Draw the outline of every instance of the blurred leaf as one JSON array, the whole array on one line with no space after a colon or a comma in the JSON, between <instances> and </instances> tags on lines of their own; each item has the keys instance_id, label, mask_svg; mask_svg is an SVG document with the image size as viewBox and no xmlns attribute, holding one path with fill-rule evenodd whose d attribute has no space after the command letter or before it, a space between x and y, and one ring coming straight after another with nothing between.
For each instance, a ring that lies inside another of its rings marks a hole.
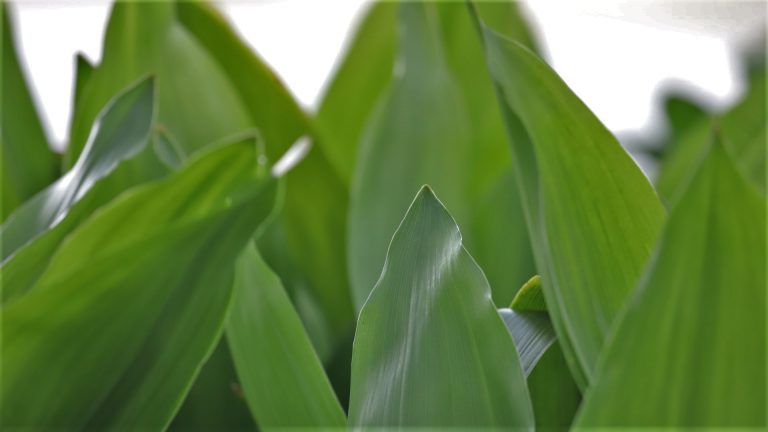
<instances>
[{"instance_id":1,"label":"blurred leaf","mask_svg":"<svg viewBox=\"0 0 768 432\"><path fill-rule=\"evenodd\" d=\"M350 184L356 160L358 145L365 125L381 96L391 83L395 59L396 21L399 5L395 2L376 2L371 4L365 16L358 25L323 97L317 116L318 126L324 139L321 143L329 158L346 185Z\"/></svg>"},{"instance_id":2,"label":"blurred leaf","mask_svg":"<svg viewBox=\"0 0 768 432\"><path fill-rule=\"evenodd\" d=\"M78 111L77 105L81 97L83 89L86 85L95 68L95 67L82 53L78 53L75 58L75 79L73 93L73 107L72 112Z\"/></svg>"},{"instance_id":3,"label":"blurred leaf","mask_svg":"<svg viewBox=\"0 0 768 432\"><path fill-rule=\"evenodd\" d=\"M347 278L345 237L347 190L323 152L323 148L315 142L306 157L285 177L286 191L279 225L274 228L285 241L276 248L274 243L261 242L260 247L266 260L270 265L277 260L276 255L288 255L292 271L278 272L290 290L302 289L310 293L313 301L318 303L334 337L342 337L353 323L354 317ZM276 76L210 5L192 2L179 2L179 19L201 43L221 66L230 81L238 90L253 126L258 127L265 139L267 155L271 160L277 160L301 137L306 134L317 140L306 116Z\"/></svg>"},{"instance_id":4,"label":"blurred leaf","mask_svg":"<svg viewBox=\"0 0 768 432\"><path fill-rule=\"evenodd\" d=\"M3 261L26 243L62 219L70 207L84 196L97 181L109 175L121 161L134 157L144 148L149 138L154 115L154 85L152 79L144 79L119 94L104 108L95 122L87 145L74 167L57 181L25 203L9 217L0 229L0 236L3 246L2 257Z\"/></svg>"},{"instance_id":5,"label":"blurred leaf","mask_svg":"<svg viewBox=\"0 0 768 432\"><path fill-rule=\"evenodd\" d=\"M520 358L520 364L526 377L529 376L542 356L556 340L556 335L546 312L520 312L505 308L501 308L499 313L513 339Z\"/></svg>"},{"instance_id":6,"label":"blurred leaf","mask_svg":"<svg viewBox=\"0 0 768 432\"><path fill-rule=\"evenodd\" d=\"M411 198L408 193L426 182L440 190L461 225L467 227L467 246L487 272L496 302L508 304L517 288L533 270L525 226L517 197L508 191L514 190L509 148L505 144L505 134L490 80L482 63L482 50L465 5L461 3L404 3L400 6L398 59L393 81L367 125L362 138L351 189L349 227L349 265L355 305L361 307L375 281L386 251L387 233L395 229L401 217L398 210L406 206Z\"/></svg>"},{"instance_id":7,"label":"blurred leaf","mask_svg":"<svg viewBox=\"0 0 768 432\"><path fill-rule=\"evenodd\" d=\"M485 28L483 32L488 65L498 86L498 93L510 135L519 189L522 196L526 217L547 306L576 382L583 388L589 383L607 332L615 316L634 286L649 255L664 217L663 209L648 181L612 135L549 67L524 47Z\"/></svg>"},{"instance_id":8,"label":"blurred leaf","mask_svg":"<svg viewBox=\"0 0 768 432\"><path fill-rule=\"evenodd\" d=\"M462 246L461 235L455 222L428 187L424 187L413 202L392 239L381 276L360 314L353 351L350 423L351 427L457 427L533 427L533 416L523 375L513 343L490 298L490 288L481 270Z\"/></svg>"},{"instance_id":9,"label":"blurred leaf","mask_svg":"<svg viewBox=\"0 0 768 432\"><path fill-rule=\"evenodd\" d=\"M310 132L307 119L274 74L249 48L210 5L190 2L117 2L113 7L105 36L103 61L93 72L85 86L72 122L70 147L68 153L70 159L78 154L85 136L84 126L94 118L96 108L127 82L149 72L156 76L159 96L158 121L181 147L181 154L190 154L212 142L245 130L258 128L264 139L267 157L274 162L299 137ZM266 238L278 236L285 241L264 251L268 262L287 262L292 265L291 286L310 290L313 300L321 305L327 325L339 335L343 335L353 318L346 277L344 230L346 211L346 190L319 149L315 147L301 164L287 176L285 201L280 218Z\"/></svg>"},{"instance_id":10,"label":"blurred leaf","mask_svg":"<svg viewBox=\"0 0 768 432\"><path fill-rule=\"evenodd\" d=\"M515 296L510 306L511 309L518 311L547 311L544 295L541 286L541 279L539 275L535 275L522 286Z\"/></svg>"},{"instance_id":11,"label":"blurred leaf","mask_svg":"<svg viewBox=\"0 0 768 432\"><path fill-rule=\"evenodd\" d=\"M4 221L19 205L54 181L59 176L58 157L49 147L39 118L24 77L16 51L13 28L9 16L9 5L4 1L0 6L0 24L2 32L2 61L0 103L3 108L0 112L0 190L0 221Z\"/></svg>"},{"instance_id":12,"label":"blurred leaf","mask_svg":"<svg viewBox=\"0 0 768 432\"><path fill-rule=\"evenodd\" d=\"M345 416L298 316L277 277L262 260L254 245L249 245L238 261L233 302L226 326L228 341L246 400L261 429L334 427L343 428L346 423Z\"/></svg>"},{"instance_id":13,"label":"blurred leaf","mask_svg":"<svg viewBox=\"0 0 768 432\"><path fill-rule=\"evenodd\" d=\"M551 432L568 430L581 402L581 394L570 372L559 343L555 342L544 353L527 379L537 429Z\"/></svg>"},{"instance_id":14,"label":"blurred leaf","mask_svg":"<svg viewBox=\"0 0 768 432\"><path fill-rule=\"evenodd\" d=\"M222 337L211 355L205 363L168 430L184 432L195 431L205 432L216 431L256 431L256 425L246 403L234 366L226 338Z\"/></svg>"},{"instance_id":15,"label":"blurred leaf","mask_svg":"<svg viewBox=\"0 0 768 432\"><path fill-rule=\"evenodd\" d=\"M252 139L217 148L199 158L168 179L133 190L105 208L69 236L31 292L3 309L3 379L2 384L3 428L128 429L164 429L220 335L231 293L233 261L273 205L274 182L258 174L257 153Z\"/></svg>"},{"instance_id":16,"label":"blurred leaf","mask_svg":"<svg viewBox=\"0 0 768 432\"><path fill-rule=\"evenodd\" d=\"M658 427L766 427L766 421L766 242L766 201L742 176L720 143L716 142L670 214L653 260L607 346L577 421L583 427L651 426Z\"/></svg>"},{"instance_id":17,"label":"blurred leaf","mask_svg":"<svg viewBox=\"0 0 768 432\"><path fill-rule=\"evenodd\" d=\"M754 183L760 191L765 192L767 127L766 118L766 68L754 70L750 77L747 93L740 103L714 121L720 127L724 146L746 178ZM702 115L681 133L672 139L669 152L664 157L657 182L657 189L668 206L673 205L685 187L699 162L704 156L711 143L711 131L713 120Z\"/></svg>"},{"instance_id":18,"label":"blurred leaf","mask_svg":"<svg viewBox=\"0 0 768 432\"><path fill-rule=\"evenodd\" d=\"M228 82L224 73L194 38L176 20L175 4L168 2L115 2L112 7L105 35L102 61L91 74L83 89L71 122L70 141L64 160L69 165L73 164L82 150L90 127L99 109L118 91L141 76L152 74L156 78L158 93L158 121L171 130L188 154L226 136L251 128L235 88Z\"/></svg>"}]
</instances>

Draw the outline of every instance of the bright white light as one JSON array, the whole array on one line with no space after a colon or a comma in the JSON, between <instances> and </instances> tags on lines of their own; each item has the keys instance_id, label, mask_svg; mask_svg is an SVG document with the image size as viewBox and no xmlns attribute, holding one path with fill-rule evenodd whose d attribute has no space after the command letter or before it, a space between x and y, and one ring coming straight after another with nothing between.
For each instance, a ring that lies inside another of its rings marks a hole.
<instances>
[{"instance_id":1,"label":"bright white light","mask_svg":"<svg viewBox=\"0 0 768 432\"><path fill-rule=\"evenodd\" d=\"M577 95L614 131L639 129L658 122L652 115L660 84L672 79L688 83L711 97L713 107L731 104L742 90L735 76L739 70L732 60L734 46L725 45L728 33L719 34L675 31L668 25L654 26L652 22L635 23L616 19L624 13L618 5L632 2L596 2L602 6L602 14L585 14L586 2L531 1L528 5L532 17L538 22L550 62ZM355 18L365 4L365 0L284 0L269 2L227 1L223 6L236 28L252 47L272 66L301 103L310 108L314 107ZM48 130L54 146L61 148L66 138L71 105L74 55L81 51L94 62L100 58L102 37L109 7L107 1L55 1L48 2L19 2L14 4L17 14L18 43Z\"/></svg>"},{"instance_id":2,"label":"bright white light","mask_svg":"<svg viewBox=\"0 0 768 432\"><path fill-rule=\"evenodd\" d=\"M16 2L10 10L18 12L11 16L15 21L15 28L18 34L16 41L24 69L31 80L31 89L51 143L58 150L63 149L68 131L68 125L71 108L74 79L74 57L80 51L92 62L100 59L103 32L109 9L109 3L88 2L84 4L68 3L49 5L38 3Z\"/></svg>"}]
</instances>

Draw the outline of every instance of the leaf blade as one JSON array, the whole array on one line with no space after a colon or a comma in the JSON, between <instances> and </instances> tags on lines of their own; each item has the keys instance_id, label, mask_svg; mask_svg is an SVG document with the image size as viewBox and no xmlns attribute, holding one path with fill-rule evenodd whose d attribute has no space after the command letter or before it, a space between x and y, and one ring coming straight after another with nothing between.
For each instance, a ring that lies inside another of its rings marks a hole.
<instances>
[{"instance_id":1,"label":"leaf blade","mask_svg":"<svg viewBox=\"0 0 768 432\"><path fill-rule=\"evenodd\" d=\"M462 246L460 233L454 221L428 187L424 187L414 201L393 238L382 274L360 314L353 350L351 401L349 421L352 427L409 427L418 426L513 427L532 428L533 417L522 372L514 345L490 298L490 290L482 272Z\"/></svg>"}]
</instances>

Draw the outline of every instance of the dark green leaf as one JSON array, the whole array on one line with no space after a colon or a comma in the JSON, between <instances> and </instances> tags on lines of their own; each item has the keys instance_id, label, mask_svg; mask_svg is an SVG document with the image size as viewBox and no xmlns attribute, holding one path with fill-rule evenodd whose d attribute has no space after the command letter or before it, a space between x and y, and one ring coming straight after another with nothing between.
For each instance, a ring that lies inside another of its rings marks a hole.
<instances>
[{"instance_id":1,"label":"dark green leaf","mask_svg":"<svg viewBox=\"0 0 768 432\"><path fill-rule=\"evenodd\" d=\"M350 425L354 427L456 427L533 427L533 416L522 370L512 341L490 297L490 288L481 270L464 248L457 225L429 188L425 186L413 202L391 242L382 273L360 314L353 350Z\"/></svg>"},{"instance_id":2,"label":"dark green leaf","mask_svg":"<svg viewBox=\"0 0 768 432\"><path fill-rule=\"evenodd\" d=\"M569 430L573 419L581 402L581 394L571 375L559 343L555 342L543 355L532 372L527 379L537 429L551 432Z\"/></svg>"},{"instance_id":3,"label":"dark green leaf","mask_svg":"<svg viewBox=\"0 0 768 432\"><path fill-rule=\"evenodd\" d=\"M651 426L656 427L766 427L766 201L742 176L722 145L717 142L672 210L652 262L616 328L604 354L577 421L583 427Z\"/></svg>"},{"instance_id":4,"label":"dark green leaf","mask_svg":"<svg viewBox=\"0 0 768 432\"><path fill-rule=\"evenodd\" d=\"M346 423L345 416L298 316L277 277L262 260L254 246L250 244L238 261L234 296L226 327L228 341L246 400L259 426L264 429L307 427L332 427L343 428Z\"/></svg>"},{"instance_id":5,"label":"dark green leaf","mask_svg":"<svg viewBox=\"0 0 768 432\"><path fill-rule=\"evenodd\" d=\"M615 316L634 286L649 255L664 217L663 209L648 181L612 135L546 64L524 47L485 28L483 31L488 65L497 84L499 97L506 121L513 152L519 191L522 196L530 235L548 309L570 367L577 382L584 388L589 383L607 332Z\"/></svg>"},{"instance_id":6,"label":"dark green leaf","mask_svg":"<svg viewBox=\"0 0 768 432\"><path fill-rule=\"evenodd\" d=\"M2 60L0 102L3 108L0 112L0 195L0 221L4 221L18 206L54 181L59 176L59 158L49 147L39 117L27 86L19 62L14 41L14 32L9 15L9 7L6 1L0 5L0 24L2 32ZM9 247L3 244L3 248Z\"/></svg>"},{"instance_id":7,"label":"dark green leaf","mask_svg":"<svg viewBox=\"0 0 768 432\"><path fill-rule=\"evenodd\" d=\"M199 369L218 341L231 296L232 266L237 255L273 206L274 181L265 179L253 139L219 147L202 156L168 179L130 191L96 214L68 237L32 290L22 298L3 308L2 347L3 368L2 395L3 416L0 423L4 429L25 428L162 429L168 424Z\"/></svg>"}]
</instances>

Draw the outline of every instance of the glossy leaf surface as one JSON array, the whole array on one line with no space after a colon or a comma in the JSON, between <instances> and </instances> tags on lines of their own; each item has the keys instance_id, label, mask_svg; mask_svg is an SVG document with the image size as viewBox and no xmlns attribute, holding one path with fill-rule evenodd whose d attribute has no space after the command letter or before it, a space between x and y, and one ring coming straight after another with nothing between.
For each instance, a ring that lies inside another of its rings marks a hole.
<instances>
[{"instance_id":1,"label":"glossy leaf surface","mask_svg":"<svg viewBox=\"0 0 768 432\"><path fill-rule=\"evenodd\" d=\"M740 174L734 162L717 142L671 212L653 260L611 339L578 418L578 425L585 427L651 426L656 427L766 427L766 272L766 201Z\"/></svg>"},{"instance_id":2,"label":"glossy leaf surface","mask_svg":"<svg viewBox=\"0 0 768 432\"><path fill-rule=\"evenodd\" d=\"M275 181L264 178L253 139L219 147L200 157L166 180L138 188L113 202L74 231L58 251L43 275L28 294L3 309L3 379L2 384L3 428L81 428L160 429L166 426L220 334L231 295L233 262L242 248L272 208Z\"/></svg>"},{"instance_id":3,"label":"glossy leaf surface","mask_svg":"<svg viewBox=\"0 0 768 432\"><path fill-rule=\"evenodd\" d=\"M73 168L57 181L35 196L12 214L0 230L3 245L2 258L5 259L26 243L45 230L60 221L72 205L82 198L95 183L111 173L121 161L135 156L145 147L150 136L154 113L154 84L152 79L145 79L127 89L112 100L103 110L95 122L85 149Z\"/></svg>"},{"instance_id":4,"label":"glossy leaf surface","mask_svg":"<svg viewBox=\"0 0 768 432\"><path fill-rule=\"evenodd\" d=\"M346 424L346 418L299 318L279 279L264 262L253 244L249 245L238 260L233 301L226 326L227 337L244 395L260 428L267 430L282 428L307 428L330 427L343 428Z\"/></svg>"},{"instance_id":5,"label":"glossy leaf surface","mask_svg":"<svg viewBox=\"0 0 768 432\"><path fill-rule=\"evenodd\" d=\"M556 335L549 319L545 312L518 312L507 308L499 309L499 313L513 339L519 355L521 366L526 377L530 375L543 355L552 345L556 340Z\"/></svg>"},{"instance_id":6,"label":"glossy leaf surface","mask_svg":"<svg viewBox=\"0 0 768 432\"><path fill-rule=\"evenodd\" d=\"M517 179L547 306L575 379L583 388L589 383L606 335L614 318L639 278L642 268L648 258L664 216L663 208L646 178L612 135L546 64L521 45L485 28L483 31L488 65L497 84L500 103L505 116L514 157Z\"/></svg>"},{"instance_id":7,"label":"glossy leaf surface","mask_svg":"<svg viewBox=\"0 0 768 432\"><path fill-rule=\"evenodd\" d=\"M0 88L0 103L2 107L0 116L0 221L4 221L19 205L47 186L57 178L59 173L59 157L50 149L22 70L16 50L14 31L9 14L9 3L3 2L0 6L0 19L2 51L2 66Z\"/></svg>"},{"instance_id":8,"label":"glossy leaf surface","mask_svg":"<svg viewBox=\"0 0 768 432\"><path fill-rule=\"evenodd\" d=\"M353 350L351 394L349 421L352 427L458 427L512 427L533 428L533 416L522 370L512 341L490 298L490 288L481 270L463 247L458 227L450 215L428 187L424 187L413 202L392 240L381 276L360 314Z\"/></svg>"},{"instance_id":9,"label":"glossy leaf surface","mask_svg":"<svg viewBox=\"0 0 768 432\"><path fill-rule=\"evenodd\" d=\"M359 146L357 163L352 181L348 232L350 278L356 307L360 308L375 282L385 254L390 232L395 229L400 219L399 209L406 207L411 197L409 192L427 182L438 189L460 224L466 228L466 244L488 275L496 302L508 304L517 289L533 269L525 226L510 170L510 150L504 145L505 134L490 80L483 65L480 43L465 5L461 3L404 3L399 5L397 63L392 82L366 126ZM398 175L392 175L392 166L398 166Z\"/></svg>"}]
</instances>

